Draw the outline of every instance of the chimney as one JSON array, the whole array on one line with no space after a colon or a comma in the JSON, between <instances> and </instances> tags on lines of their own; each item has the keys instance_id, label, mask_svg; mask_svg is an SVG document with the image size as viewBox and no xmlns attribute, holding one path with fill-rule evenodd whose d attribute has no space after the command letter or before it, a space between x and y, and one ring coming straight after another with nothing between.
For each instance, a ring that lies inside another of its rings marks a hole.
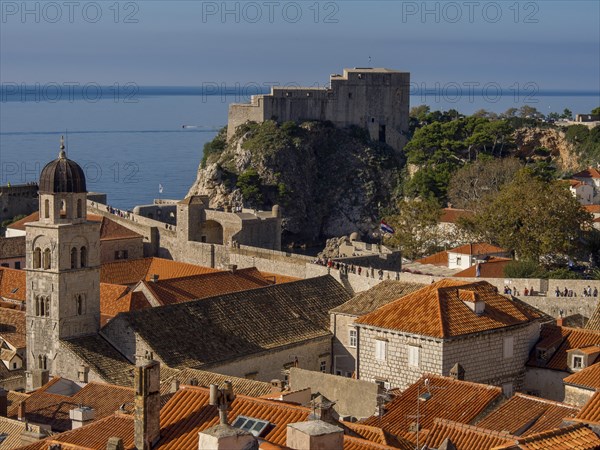
<instances>
[{"instance_id":1,"label":"chimney","mask_svg":"<svg viewBox=\"0 0 600 450\"><path fill-rule=\"evenodd\" d=\"M557 326L565 326L565 318L561 316L562 317L557 318L556 321Z\"/></svg>"},{"instance_id":2,"label":"chimney","mask_svg":"<svg viewBox=\"0 0 600 450\"><path fill-rule=\"evenodd\" d=\"M287 447L294 450L304 450L308 449L315 450L343 450L343 429L320 420L310 421L288 424L287 429Z\"/></svg>"},{"instance_id":3,"label":"chimney","mask_svg":"<svg viewBox=\"0 0 600 450\"><path fill-rule=\"evenodd\" d=\"M30 392L40 388L46 384L49 380L49 371L41 369L34 369L26 372L26 391Z\"/></svg>"},{"instance_id":4,"label":"chimney","mask_svg":"<svg viewBox=\"0 0 600 450\"><path fill-rule=\"evenodd\" d=\"M72 424L72 429L76 429L88 424L92 422L95 416L95 412L93 408L88 407L84 406L80 406L80 407L70 410L69 414Z\"/></svg>"},{"instance_id":5,"label":"chimney","mask_svg":"<svg viewBox=\"0 0 600 450\"><path fill-rule=\"evenodd\" d=\"M152 360L141 366L135 366L135 400L134 423L134 444L137 450L150 450L160 437L160 363Z\"/></svg>"},{"instance_id":6,"label":"chimney","mask_svg":"<svg viewBox=\"0 0 600 450\"><path fill-rule=\"evenodd\" d=\"M78 376L79 382L84 383L88 383L89 375L89 367L85 365L81 364L78 369Z\"/></svg>"},{"instance_id":7,"label":"chimney","mask_svg":"<svg viewBox=\"0 0 600 450\"><path fill-rule=\"evenodd\" d=\"M179 380L175 379L173 379L171 383L170 392L171 393L175 393L179 390L180 384Z\"/></svg>"},{"instance_id":8,"label":"chimney","mask_svg":"<svg viewBox=\"0 0 600 450\"><path fill-rule=\"evenodd\" d=\"M228 413L230 405L235 399L235 395L233 392L231 381L226 380L225 383L225 387L220 389L217 384L210 384L210 391L209 404L213 406L217 406L219 412L220 424L228 425Z\"/></svg>"},{"instance_id":9,"label":"chimney","mask_svg":"<svg viewBox=\"0 0 600 450\"><path fill-rule=\"evenodd\" d=\"M485 312L485 302L480 299L479 295L475 292L470 290L462 289L458 289L458 295L460 300L472 310L475 314L480 315Z\"/></svg>"},{"instance_id":10,"label":"chimney","mask_svg":"<svg viewBox=\"0 0 600 450\"><path fill-rule=\"evenodd\" d=\"M124 444L122 439L118 437L112 437L107 441L106 450L124 450Z\"/></svg>"},{"instance_id":11,"label":"chimney","mask_svg":"<svg viewBox=\"0 0 600 450\"><path fill-rule=\"evenodd\" d=\"M0 387L0 416L5 417L7 416L7 410L8 402L7 395L8 395L7 391Z\"/></svg>"},{"instance_id":12,"label":"chimney","mask_svg":"<svg viewBox=\"0 0 600 450\"><path fill-rule=\"evenodd\" d=\"M22 400L18 405L18 408L17 417L19 421L25 421L26 419L26 400Z\"/></svg>"},{"instance_id":13,"label":"chimney","mask_svg":"<svg viewBox=\"0 0 600 450\"><path fill-rule=\"evenodd\" d=\"M150 278L150 281L154 283L158 282L159 278L159 274L152 274Z\"/></svg>"},{"instance_id":14,"label":"chimney","mask_svg":"<svg viewBox=\"0 0 600 450\"><path fill-rule=\"evenodd\" d=\"M235 273L237 269L238 266L234 264L230 264L229 263L228 268L232 273Z\"/></svg>"},{"instance_id":15,"label":"chimney","mask_svg":"<svg viewBox=\"0 0 600 450\"><path fill-rule=\"evenodd\" d=\"M227 424L219 424L199 433L198 450L258 450L258 441L251 433L231 426Z\"/></svg>"},{"instance_id":16,"label":"chimney","mask_svg":"<svg viewBox=\"0 0 600 450\"><path fill-rule=\"evenodd\" d=\"M456 363L450 370L449 374L451 378L455 379L456 380L464 380L465 372L463 367L458 363Z\"/></svg>"},{"instance_id":17,"label":"chimney","mask_svg":"<svg viewBox=\"0 0 600 450\"><path fill-rule=\"evenodd\" d=\"M272 379L274 380L271 380L272 391L273 393L277 393L282 392L284 388L284 384L282 380L276 379Z\"/></svg>"},{"instance_id":18,"label":"chimney","mask_svg":"<svg viewBox=\"0 0 600 450\"><path fill-rule=\"evenodd\" d=\"M190 379L188 384L192 386L198 386L199 384L198 380L196 378L192 378Z\"/></svg>"},{"instance_id":19,"label":"chimney","mask_svg":"<svg viewBox=\"0 0 600 450\"><path fill-rule=\"evenodd\" d=\"M327 423L334 425L338 425L339 423L335 416L335 412L333 408L336 402L332 402L325 397L321 395L320 398L315 398L312 403L313 403L313 413L309 416L310 420L320 420Z\"/></svg>"}]
</instances>

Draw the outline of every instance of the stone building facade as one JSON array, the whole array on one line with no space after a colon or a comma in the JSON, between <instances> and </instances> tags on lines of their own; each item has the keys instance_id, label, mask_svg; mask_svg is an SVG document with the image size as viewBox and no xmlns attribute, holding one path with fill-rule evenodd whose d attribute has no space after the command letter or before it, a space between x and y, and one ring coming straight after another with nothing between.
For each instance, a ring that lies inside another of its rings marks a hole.
<instances>
[{"instance_id":1,"label":"stone building facade","mask_svg":"<svg viewBox=\"0 0 600 450\"><path fill-rule=\"evenodd\" d=\"M232 138L237 127L248 121L261 122L268 120L275 120L281 123L287 121L305 121L309 120L328 121L341 128L353 125L368 129L371 139L387 143L397 151L401 150L406 143L408 130L410 73L380 68L356 68L343 70L343 75L330 75L330 88L310 88L272 87L270 94L253 96L249 104L230 104L228 119L228 139Z\"/></svg>"},{"instance_id":2,"label":"stone building facade","mask_svg":"<svg viewBox=\"0 0 600 450\"><path fill-rule=\"evenodd\" d=\"M0 222L21 215L29 215L38 208L38 188L37 184L22 184L20 185L0 186Z\"/></svg>"}]
</instances>

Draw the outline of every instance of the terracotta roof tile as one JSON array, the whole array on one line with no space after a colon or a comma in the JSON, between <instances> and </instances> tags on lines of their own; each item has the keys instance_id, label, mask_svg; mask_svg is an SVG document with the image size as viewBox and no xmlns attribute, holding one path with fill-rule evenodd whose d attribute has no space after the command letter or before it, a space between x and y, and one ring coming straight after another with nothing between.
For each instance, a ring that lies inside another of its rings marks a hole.
<instances>
[{"instance_id":1,"label":"terracotta roof tile","mask_svg":"<svg viewBox=\"0 0 600 450\"><path fill-rule=\"evenodd\" d=\"M527 364L531 366L543 367L556 370L568 371L567 352L570 350L583 348L591 346L600 345L600 331L575 328L562 327L551 324L544 324L541 329L540 338L536 347L548 348L560 343L553 355L551 355L545 364L537 360L534 350Z\"/></svg>"},{"instance_id":2,"label":"terracotta roof tile","mask_svg":"<svg viewBox=\"0 0 600 450\"><path fill-rule=\"evenodd\" d=\"M585 388L592 390L600 390L600 363L592 365L577 372L563 379L563 383L567 384Z\"/></svg>"},{"instance_id":3,"label":"terracotta roof tile","mask_svg":"<svg viewBox=\"0 0 600 450\"><path fill-rule=\"evenodd\" d=\"M11 229L25 231L26 229L26 224L31 222L35 222L39 221L39 211L35 211L35 212L29 215L24 218L9 225L10 230ZM103 218L102 216L98 215L91 214L87 214L87 220L94 222L101 222Z\"/></svg>"},{"instance_id":4,"label":"terracotta roof tile","mask_svg":"<svg viewBox=\"0 0 600 450\"><path fill-rule=\"evenodd\" d=\"M469 210L452 208L444 208L440 220L441 223L451 223L456 224L459 218L466 217L471 217L473 214L473 212Z\"/></svg>"},{"instance_id":5,"label":"terracotta roof tile","mask_svg":"<svg viewBox=\"0 0 600 450\"><path fill-rule=\"evenodd\" d=\"M586 403L582 408L578 415L577 413L576 419L583 421L595 423L600 423L600 392L596 392Z\"/></svg>"},{"instance_id":6,"label":"terracotta roof tile","mask_svg":"<svg viewBox=\"0 0 600 450\"><path fill-rule=\"evenodd\" d=\"M600 214L600 205L583 205L583 207L587 212L591 213Z\"/></svg>"},{"instance_id":7,"label":"terracotta roof tile","mask_svg":"<svg viewBox=\"0 0 600 450\"><path fill-rule=\"evenodd\" d=\"M175 369L171 369L167 371L162 366L161 371L161 378L163 374L168 375L161 380L161 393L165 394L170 390L172 381L177 380L183 385L190 385L193 378L199 387L209 387L211 383L221 385L227 380L231 381L234 393L253 397L257 397L272 393L273 388L270 383L229 376L211 372L188 368L180 370Z\"/></svg>"},{"instance_id":8,"label":"terracotta roof tile","mask_svg":"<svg viewBox=\"0 0 600 450\"><path fill-rule=\"evenodd\" d=\"M542 317L538 311L522 302L510 299L498 293L496 288L487 282L467 282L454 279L445 279L427 286L400 299L379 308L373 312L359 317L355 323L416 334L444 338L452 337L527 323ZM485 302L485 311L479 315L472 311L459 297L459 290L471 291L480 300Z\"/></svg>"},{"instance_id":9,"label":"terracotta roof tile","mask_svg":"<svg viewBox=\"0 0 600 450\"><path fill-rule=\"evenodd\" d=\"M310 340L330 336L328 311L348 300L350 296L345 289L330 276L325 276L222 295L217 297L122 313L110 321L103 329L109 334L112 327L125 326L130 328L151 347L156 355L167 365L174 368L192 367L198 368L232 359Z\"/></svg>"},{"instance_id":10,"label":"terracotta roof tile","mask_svg":"<svg viewBox=\"0 0 600 450\"><path fill-rule=\"evenodd\" d=\"M492 244L486 243L475 243L471 244L467 244L448 250L448 252L457 253L468 255L475 255L473 256L492 254L501 253L505 253L508 251Z\"/></svg>"},{"instance_id":11,"label":"terracotta roof tile","mask_svg":"<svg viewBox=\"0 0 600 450\"><path fill-rule=\"evenodd\" d=\"M278 284L290 282L297 281L303 278L298 277L295 277L283 275L267 272L261 271L260 273L264 279L265 278L268 281L275 284Z\"/></svg>"},{"instance_id":12,"label":"terracotta roof tile","mask_svg":"<svg viewBox=\"0 0 600 450\"><path fill-rule=\"evenodd\" d=\"M100 240L134 239L143 239L143 236L128 228L106 217L102 217L101 221L100 236ZM89 219L91 215L88 215L88 219Z\"/></svg>"},{"instance_id":13,"label":"terracotta roof tile","mask_svg":"<svg viewBox=\"0 0 600 450\"><path fill-rule=\"evenodd\" d=\"M95 412L95 421L114 414L119 408L121 404L134 402L134 389L114 385L92 382L85 385L77 392L70 396L52 393L52 387L60 383L62 379L54 378L51 382L34 392L25 400L26 410L26 419L30 422L40 424L47 424L51 426L53 431L65 431L70 430L72 425L69 415L69 411L80 406L87 406L93 408ZM9 418L16 418L18 413L18 405L12 405L8 413Z\"/></svg>"},{"instance_id":14,"label":"terracotta roof tile","mask_svg":"<svg viewBox=\"0 0 600 450\"><path fill-rule=\"evenodd\" d=\"M484 278L504 278L504 268L512 260L508 258L492 257L484 263L480 263L480 273L479 277ZM454 277L475 278L477 270L476 264L470 267L453 275Z\"/></svg>"},{"instance_id":15,"label":"terracotta roof tile","mask_svg":"<svg viewBox=\"0 0 600 450\"><path fill-rule=\"evenodd\" d=\"M535 450L549 449L556 450L590 450L600 448L600 438L590 429L583 424L575 424L569 426L531 435L527 437L514 439L512 442L492 448L493 450L510 449Z\"/></svg>"},{"instance_id":16,"label":"terracotta roof tile","mask_svg":"<svg viewBox=\"0 0 600 450\"><path fill-rule=\"evenodd\" d=\"M0 297L20 302L26 302L26 272L22 270L10 269L11 268L0 267Z\"/></svg>"},{"instance_id":17,"label":"terracotta roof tile","mask_svg":"<svg viewBox=\"0 0 600 450\"><path fill-rule=\"evenodd\" d=\"M16 237L0 237L0 260L4 258L14 258L25 257L25 253L26 248L25 243L25 236L20 236Z\"/></svg>"},{"instance_id":18,"label":"terracotta roof tile","mask_svg":"<svg viewBox=\"0 0 600 450\"><path fill-rule=\"evenodd\" d=\"M142 258L138 259L125 260L108 263L101 266L100 281L104 283L128 285L134 284L142 280L149 280L153 274L159 275L159 279L165 279L176 278L207 273L219 272L221 270L200 266L159 258Z\"/></svg>"},{"instance_id":19,"label":"terracotta roof tile","mask_svg":"<svg viewBox=\"0 0 600 450\"><path fill-rule=\"evenodd\" d=\"M268 281L263 278L259 271L255 268L238 269L234 272L229 271L225 271L195 275L185 277L162 280L160 279L156 282L143 282L145 286L160 305L166 305L200 299L272 285Z\"/></svg>"},{"instance_id":20,"label":"terracotta roof tile","mask_svg":"<svg viewBox=\"0 0 600 450\"><path fill-rule=\"evenodd\" d=\"M451 420L461 423L469 423L495 402L500 400L502 396L501 388L487 385L456 380L451 378L434 375L424 375L421 379L410 386L385 406L385 412L382 417L373 416L360 422L364 424L379 427L393 434L414 441L414 433L409 432L410 424L416 421L413 417L416 413L416 401L419 391L423 393L428 391L423 381L428 378L431 397L420 405L420 423L422 428L431 430L434 425L434 419L438 418Z\"/></svg>"},{"instance_id":21,"label":"terracotta roof tile","mask_svg":"<svg viewBox=\"0 0 600 450\"><path fill-rule=\"evenodd\" d=\"M18 349L22 349L26 347L26 328L25 311L13 310L15 309L0 308L0 336L14 347Z\"/></svg>"},{"instance_id":22,"label":"terracotta roof tile","mask_svg":"<svg viewBox=\"0 0 600 450\"><path fill-rule=\"evenodd\" d=\"M600 331L600 302L598 302L590 318L586 324L584 328L591 330L596 330Z\"/></svg>"},{"instance_id":23,"label":"terracotta roof tile","mask_svg":"<svg viewBox=\"0 0 600 450\"><path fill-rule=\"evenodd\" d=\"M462 450L477 450L490 449L491 447L507 443L512 436L510 434L491 430L464 424L444 419L434 419L434 425L427 435L425 443L428 448L438 448L443 443L445 439L449 439L456 448Z\"/></svg>"},{"instance_id":24,"label":"terracotta roof tile","mask_svg":"<svg viewBox=\"0 0 600 450\"><path fill-rule=\"evenodd\" d=\"M427 264L443 266L448 266L448 251L442 251L431 255L414 261L421 264Z\"/></svg>"},{"instance_id":25,"label":"terracotta roof tile","mask_svg":"<svg viewBox=\"0 0 600 450\"><path fill-rule=\"evenodd\" d=\"M575 178L600 178L600 173L596 168L590 167L573 175L572 177Z\"/></svg>"},{"instance_id":26,"label":"terracotta roof tile","mask_svg":"<svg viewBox=\"0 0 600 450\"><path fill-rule=\"evenodd\" d=\"M0 442L0 450L11 450L21 446L21 434L26 430L27 423L0 416L0 435L5 437Z\"/></svg>"},{"instance_id":27,"label":"terracotta roof tile","mask_svg":"<svg viewBox=\"0 0 600 450\"><path fill-rule=\"evenodd\" d=\"M560 426L564 418L573 417L579 412L578 408L561 403L517 393L476 424L479 427L497 431L505 431L516 436L524 436L556 428Z\"/></svg>"},{"instance_id":28,"label":"terracotta roof tile","mask_svg":"<svg viewBox=\"0 0 600 450\"><path fill-rule=\"evenodd\" d=\"M369 313L385 305L425 286L424 284L409 283L391 280L385 280L366 291L361 292L347 302L340 306L331 310L332 313L336 313L347 314L357 316Z\"/></svg>"}]
</instances>

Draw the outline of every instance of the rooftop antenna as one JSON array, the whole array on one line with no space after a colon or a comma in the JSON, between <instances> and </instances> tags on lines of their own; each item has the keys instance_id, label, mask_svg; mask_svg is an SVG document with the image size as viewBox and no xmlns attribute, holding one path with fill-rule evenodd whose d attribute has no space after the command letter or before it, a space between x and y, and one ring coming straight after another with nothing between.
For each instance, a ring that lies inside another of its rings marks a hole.
<instances>
[{"instance_id":1,"label":"rooftop antenna","mask_svg":"<svg viewBox=\"0 0 600 450\"><path fill-rule=\"evenodd\" d=\"M60 159L64 159L66 158L65 147L65 141L64 136L61 136L60 143L60 148L59 157Z\"/></svg>"},{"instance_id":2,"label":"rooftop antenna","mask_svg":"<svg viewBox=\"0 0 600 450\"><path fill-rule=\"evenodd\" d=\"M228 425L227 416L230 408L230 404L234 401L235 397L233 390L231 381L227 380L224 387L220 389L217 384L210 384L210 391L209 404L213 406L217 406L219 412L220 424L224 425Z\"/></svg>"}]
</instances>

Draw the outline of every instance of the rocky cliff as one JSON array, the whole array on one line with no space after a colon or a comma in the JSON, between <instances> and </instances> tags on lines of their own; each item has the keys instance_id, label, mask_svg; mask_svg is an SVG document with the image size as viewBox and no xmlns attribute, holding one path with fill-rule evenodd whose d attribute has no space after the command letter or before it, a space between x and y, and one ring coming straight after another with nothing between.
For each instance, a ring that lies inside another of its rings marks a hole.
<instances>
[{"instance_id":1,"label":"rocky cliff","mask_svg":"<svg viewBox=\"0 0 600 450\"><path fill-rule=\"evenodd\" d=\"M559 168L565 172L570 172L578 170L581 165L573 144L568 141L564 132L556 128L531 128L526 127L515 130L514 135L514 139L517 149L514 155L522 159L526 159L532 157L536 158L536 149L544 148L550 151L549 155L557 163Z\"/></svg>"},{"instance_id":2,"label":"rocky cliff","mask_svg":"<svg viewBox=\"0 0 600 450\"><path fill-rule=\"evenodd\" d=\"M390 147L370 140L365 131L358 128L347 130L336 129L326 123L308 122L298 125L290 122L279 125L270 121L259 124L249 123L238 128L230 142L225 142L224 131L210 144L198 172L197 179L188 194L209 194L212 207L223 207L228 204L265 209L280 203L284 212L284 240L288 242L312 242L353 232L368 233L377 229L381 206L387 206L396 194L400 179L400 171L403 165Z\"/></svg>"}]
</instances>

